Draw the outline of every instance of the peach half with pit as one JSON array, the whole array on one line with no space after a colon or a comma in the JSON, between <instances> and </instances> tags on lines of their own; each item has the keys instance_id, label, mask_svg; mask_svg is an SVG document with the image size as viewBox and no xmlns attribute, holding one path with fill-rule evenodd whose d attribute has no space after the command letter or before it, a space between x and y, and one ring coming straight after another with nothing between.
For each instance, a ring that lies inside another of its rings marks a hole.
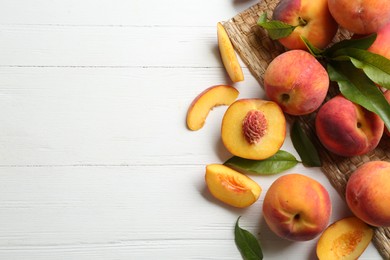
<instances>
[{"instance_id":1,"label":"peach half with pit","mask_svg":"<svg viewBox=\"0 0 390 260\"><path fill-rule=\"evenodd\" d=\"M354 260L359 258L372 240L374 234L373 229L360 219L353 216L343 218L333 223L325 229L325 230L321 235L317 243L316 252L318 259L325 260L335 260L339 259L348 260Z\"/></svg>"},{"instance_id":2,"label":"peach half with pit","mask_svg":"<svg viewBox=\"0 0 390 260\"><path fill-rule=\"evenodd\" d=\"M390 20L390 1L386 0L361 0L357 1L345 0L328 0L328 4L329 10L332 15L338 24L345 29L349 30L350 32L358 34L370 34L376 32Z\"/></svg>"},{"instance_id":3,"label":"peach half with pit","mask_svg":"<svg viewBox=\"0 0 390 260\"><path fill-rule=\"evenodd\" d=\"M188 109L186 119L187 127L191 130L195 131L201 129L204 125L207 117L209 113L214 107L224 105L229 105L235 101L239 95L239 91L235 88L231 86L227 85L216 85L206 89L202 92L193 100Z\"/></svg>"},{"instance_id":4,"label":"peach half with pit","mask_svg":"<svg viewBox=\"0 0 390 260\"><path fill-rule=\"evenodd\" d=\"M218 45L222 61L227 73L232 81L235 82L244 81L244 75L236 54L234 48L226 31L224 27L221 22L217 22L217 35Z\"/></svg>"},{"instance_id":5,"label":"peach half with pit","mask_svg":"<svg viewBox=\"0 0 390 260\"><path fill-rule=\"evenodd\" d=\"M222 120L221 133L222 141L227 150L234 155L243 158L257 160L265 159L275 154L283 144L286 136L286 120L282 110L275 102L253 98L246 99L238 99L227 108Z\"/></svg>"},{"instance_id":6,"label":"peach half with pit","mask_svg":"<svg viewBox=\"0 0 390 260\"><path fill-rule=\"evenodd\" d=\"M347 157L366 154L376 148L383 135L384 127L384 123L378 115L347 99L341 95L337 95L322 105L317 114L315 120L315 127L317 136L325 148L330 151L341 156Z\"/></svg>"},{"instance_id":7,"label":"peach half with pit","mask_svg":"<svg viewBox=\"0 0 390 260\"><path fill-rule=\"evenodd\" d=\"M354 214L354 215L370 225L378 227L390 227L390 162L384 161L370 161L363 164L352 173L347 182L346 189L346 200L349 207Z\"/></svg>"},{"instance_id":8,"label":"peach half with pit","mask_svg":"<svg viewBox=\"0 0 390 260\"><path fill-rule=\"evenodd\" d=\"M257 201L260 195L262 190L260 186L253 180L247 176L228 167L224 165L220 164L210 164L206 166L205 180L209 190L214 197L223 202L234 207L243 208L247 207L251 205Z\"/></svg>"},{"instance_id":9,"label":"peach half with pit","mask_svg":"<svg viewBox=\"0 0 390 260\"><path fill-rule=\"evenodd\" d=\"M313 239L319 235L327 227L330 217L332 208L329 194L323 185L314 179L302 174L292 173L280 177L273 182L266 193L263 204L263 215L266 222L270 229L276 234L282 238L294 241L305 241Z\"/></svg>"},{"instance_id":10,"label":"peach half with pit","mask_svg":"<svg viewBox=\"0 0 390 260\"><path fill-rule=\"evenodd\" d=\"M271 61L266 70L264 76L264 89L269 99L279 104L285 113L293 115L303 115L311 113L319 108L326 96L329 88L329 77L325 69L316 58L307 52L302 50L291 50L278 55L275 59Z\"/></svg>"}]
</instances>

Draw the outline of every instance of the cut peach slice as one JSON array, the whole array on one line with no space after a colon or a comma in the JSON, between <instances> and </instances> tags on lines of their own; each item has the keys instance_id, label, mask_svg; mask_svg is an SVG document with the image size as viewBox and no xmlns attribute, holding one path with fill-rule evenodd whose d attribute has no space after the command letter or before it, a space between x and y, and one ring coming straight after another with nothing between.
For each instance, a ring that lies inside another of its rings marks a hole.
<instances>
[{"instance_id":1,"label":"cut peach slice","mask_svg":"<svg viewBox=\"0 0 390 260\"><path fill-rule=\"evenodd\" d=\"M208 88L198 95L193 101L190 106L188 110L186 119L187 125L190 130L198 130L203 127L210 110L217 106L224 105L229 105L235 101L239 95L239 91L235 88L231 86L227 85L217 85Z\"/></svg>"},{"instance_id":2,"label":"cut peach slice","mask_svg":"<svg viewBox=\"0 0 390 260\"><path fill-rule=\"evenodd\" d=\"M244 80L244 76L242 70L242 69L238 60L233 46L225 29L222 24L219 22L217 24L217 34L218 44L222 61L227 72L230 78L233 82L237 82L242 81Z\"/></svg>"},{"instance_id":3,"label":"cut peach slice","mask_svg":"<svg viewBox=\"0 0 390 260\"><path fill-rule=\"evenodd\" d=\"M374 230L361 220L356 217L348 217L337 221L330 225L322 234L318 241L316 251L317 255L320 260L336 260L340 259L347 260L352 260L357 259L364 251L372 240Z\"/></svg>"},{"instance_id":4,"label":"cut peach slice","mask_svg":"<svg viewBox=\"0 0 390 260\"><path fill-rule=\"evenodd\" d=\"M221 134L223 143L227 150L236 156L248 159L259 160L265 159L275 154L283 144L286 136L286 120L282 110L276 102L259 99L252 98L237 100L229 106L224 115L222 122Z\"/></svg>"},{"instance_id":5,"label":"cut peach slice","mask_svg":"<svg viewBox=\"0 0 390 260\"><path fill-rule=\"evenodd\" d=\"M206 166L206 170L205 179L207 186L212 195L219 200L229 205L240 208L248 207L258 200L262 190L260 186L254 181L247 176L228 167L224 165L220 164L211 164Z\"/></svg>"}]
</instances>

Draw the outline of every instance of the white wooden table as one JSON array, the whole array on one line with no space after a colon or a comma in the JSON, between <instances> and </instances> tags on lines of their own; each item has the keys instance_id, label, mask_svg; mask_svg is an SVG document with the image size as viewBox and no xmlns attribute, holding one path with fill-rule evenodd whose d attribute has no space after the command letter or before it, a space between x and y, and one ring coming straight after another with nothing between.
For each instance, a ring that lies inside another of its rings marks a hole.
<instances>
[{"instance_id":1,"label":"white wooden table","mask_svg":"<svg viewBox=\"0 0 390 260\"><path fill-rule=\"evenodd\" d=\"M260 199L248 209L234 209L217 202L207 191L204 180L205 164L222 163L231 156L222 145L220 139L220 122L226 107L218 107L211 112L204 128L196 132L188 131L184 122L187 109L193 98L207 87L217 84L230 84L219 57L216 38L216 22L228 19L258 1L252 0L200 0L196 1L162 0L38 0L32 1L2 0L0 6L0 259L241 259L240 255L235 245L233 231L237 217L242 216L240 225L258 237L266 259L315 259L315 240L304 242L289 242L278 238L266 226L261 213L262 201L269 185L282 174L268 177L252 176L264 188ZM331 194L333 205L332 221L350 215L345 204L319 169L299 165L287 172L300 172L321 181ZM245 81L235 85L241 92L240 97L265 97L259 84L244 66ZM370 245L360 259L381 259L374 246ZM288 137L282 149L295 153Z\"/></svg>"}]
</instances>

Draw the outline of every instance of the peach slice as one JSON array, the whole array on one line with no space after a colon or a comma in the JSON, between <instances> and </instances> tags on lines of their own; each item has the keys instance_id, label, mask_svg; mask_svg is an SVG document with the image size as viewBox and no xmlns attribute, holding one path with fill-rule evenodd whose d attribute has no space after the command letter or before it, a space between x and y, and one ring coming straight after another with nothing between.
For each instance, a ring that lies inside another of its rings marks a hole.
<instances>
[{"instance_id":1,"label":"peach slice","mask_svg":"<svg viewBox=\"0 0 390 260\"><path fill-rule=\"evenodd\" d=\"M336 260L340 259L347 260L352 260L357 259L364 251L372 240L373 234L373 230L366 223L355 217L346 217L331 224L321 235L317 243L316 252L319 259L324 260Z\"/></svg>"},{"instance_id":2,"label":"peach slice","mask_svg":"<svg viewBox=\"0 0 390 260\"><path fill-rule=\"evenodd\" d=\"M217 106L224 105L229 105L235 101L239 95L239 91L235 88L231 86L227 85L217 85L208 88L199 94L193 101L190 106L188 110L186 119L187 125L190 130L198 130L203 127L210 110Z\"/></svg>"},{"instance_id":3,"label":"peach slice","mask_svg":"<svg viewBox=\"0 0 390 260\"><path fill-rule=\"evenodd\" d=\"M218 45L222 61L227 72L230 78L234 82L244 81L244 76L240 64L238 60L233 46L225 29L219 21L217 24L217 33Z\"/></svg>"},{"instance_id":4,"label":"peach slice","mask_svg":"<svg viewBox=\"0 0 390 260\"><path fill-rule=\"evenodd\" d=\"M228 167L224 165L220 164L208 164L206 168L205 180L208 188L212 195L219 200L229 205L240 208L248 207L258 200L262 190L260 186L257 183L247 176Z\"/></svg>"},{"instance_id":5,"label":"peach slice","mask_svg":"<svg viewBox=\"0 0 390 260\"><path fill-rule=\"evenodd\" d=\"M222 121L221 134L223 143L227 150L236 156L248 159L258 160L265 159L275 154L280 148L284 142L286 134L286 119L281 109L277 103L260 99L250 98L237 100L229 106L225 113Z\"/></svg>"}]
</instances>

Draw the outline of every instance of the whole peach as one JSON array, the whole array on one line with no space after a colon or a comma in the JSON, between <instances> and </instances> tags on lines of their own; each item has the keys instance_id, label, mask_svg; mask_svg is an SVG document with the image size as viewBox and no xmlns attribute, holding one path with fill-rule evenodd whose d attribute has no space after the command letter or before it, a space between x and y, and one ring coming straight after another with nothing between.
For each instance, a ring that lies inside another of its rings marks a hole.
<instances>
[{"instance_id":1,"label":"whole peach","mask_svg":"<svg viewBox=\"0 0 390 260\"><path fill-rule=\"evenodd\" d=\"M273 19L281 21L297 27L294 30L289 36L279 39L279 42L288 49L306 49L306 46L302 40L301 36L305 37L312 44L318 48L325 48L332 40L336 33L338 28L337 24L329 12L327 0L319 0L315 1L309 0L281 0L275 8L273 14Z\"/></svg>"},{"instance_id":2,"label":"whole peach","mask_svg":"<svg viewBox=\"0 0 390 260\"><path fill-rule=\"evenodd\" d=\"M326 97L329 87L329 78L327 73L323 66L308 52L301 50L291 50L281 54L271 61L264 75L264 89L269 99L279 104L283 111L292 115L303 115L308 114L318 109Z\"/></svg>"},{"instance_id":3,"label":"whole peach","mask_svg":"<svg viewBox=\"0 0 390 260\"><path fill-rule=\"evenodd\" d=\"M349 207L356 216L365 222L373 226L378 226L389 227L390 225L390 162L382 161L371 161L364 164L354 171L348 180L346 187L346 200Z\"/></svg>"},{"instance_id":4,"label":"whole peach","mask_svg":"<svg viewBox=\"0 0 390 260\"><path fill-rule=\"evenodd\" d=\"M368 34L376 32L384 25L390 20L390 1L386 0L360 0L356 1L346 0L328 0L329 11L340 26L354 33L359 34Z\"/></svg>"},{"instance_id":5,"label":"whole peach","mask_svg":"<svg viewBox=\"0 0 390 260\"><path fill-rule=\"evenodd\" d=\"M388 91L385 91L384 95L387 101L390 103L390 90L386 90ZM386 135L390 137L390 129L389 129L385 127L384 128L384 132Z\"/></svg>"},{"instance_id":6,"label":"whole peach","mask_svg":"<svg viewBox=\"0 0 390 260\"><path fill-rule=\"evenodd\" d=\"M387 58L388 59L390 59L390 22L388 22L388 23L381 27L377 32L377 36L374 42L367 50L380 55L381 55Z\"/></svg>"},{"instance_id":7,"label":"whole peach","mask_svg":"<svg viewBox=\"0 0 390 260\"><path fill-rule=\"evenodd\" d=\"M384 128L384 123L379 116L374 113L369 111L357 104L350 101L341 95L338 95L326 102L319 110L316 116L315 123L316 132L319 139L326 149L334 153L343 156L352 156L364 154L376 148L383 134Z\"/></svg>"},{"instance_id":8,"label":"whole peach","mask_svg":"<svg viewBox=\"0 0 390 260\"><path fill-rule=\"evenodd\" d=\"M331 201L327 190L317 181L304 175L295 173L281 176L272 183L265 196L263 204L263 213L266 223L273 232L279 236L286 239L296 241L304 241L313 239L323 231L327 227L331 213Z\"/></svg>"}]
</instances>

